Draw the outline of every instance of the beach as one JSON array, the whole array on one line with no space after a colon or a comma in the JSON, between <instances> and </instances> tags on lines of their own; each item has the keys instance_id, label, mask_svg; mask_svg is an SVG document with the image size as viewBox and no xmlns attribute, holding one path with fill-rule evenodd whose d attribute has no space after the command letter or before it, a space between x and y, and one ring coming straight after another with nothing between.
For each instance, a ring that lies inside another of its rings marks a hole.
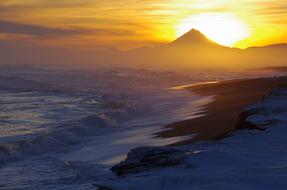
<instances>
[{"instance_id":1,"label":"beach","mask_svg":"<svg viewBox=\"0 0 287 190\"><path fill-rule=\"evenodd\" d=\"M244 112L247 117L245 119L251 124L259 128L264 127L264 130L242 130L234 131L230 136L219 141L206 141L189 144L184 146L139 148L129 152L127 160L119 164L113 168L116 174L120 177L107 180L97 181L95 184L99 187L107 187L104 189L135 189L142 190L146 189L155 190L161 189L168 190L178 189L185 190L193 189L200 190L212 189L219 190L225 189L232 190L244 190L267 189L286 190L286 169L287 143L286 134L287 130L286 126L287 120L287 88L274 89L260 101L245 108ZM277 78L274 82L280 85L281 83ZM262 82L256 83L258 85Z\"/></svg>"},{"instance_id":2,"label":"beach","mask_svg":"<svg viewBox=\"0 0 287 190\"><path fill-rule=\"evenodd\" d=\"M224 81L216 83L209 83L186 87L187 90L202 96L214 96L215 100L207 105L202 111L204 116L197 118L173 123L167 126L170 130L159 133L159 137L166 138L191 134L193 138L174 144L177 145L182 145L192 143L197 141L216 140L224 137L231 132L235 130L236 125L239 120L239 116L245 107L251 104L253 104L261 100L273 90L287 85L287 81L286 77L276 77L272 78L246 79Z\"/></svg>"}]
</instances>

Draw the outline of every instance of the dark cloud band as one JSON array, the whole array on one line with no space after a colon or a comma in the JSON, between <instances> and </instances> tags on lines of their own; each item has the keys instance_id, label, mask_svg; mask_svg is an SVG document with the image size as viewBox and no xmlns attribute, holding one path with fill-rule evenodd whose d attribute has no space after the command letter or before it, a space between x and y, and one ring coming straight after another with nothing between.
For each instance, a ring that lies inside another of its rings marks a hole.
<instances>
[{"instance_id":1,"label":"dark cloud band","mask_svg":"<svg viewBox=\"0 0 287 190\"><path fill-rule=\"evenodd\" d=\"M40 26L28 24L16 23L0 20L0 33L15 34L24 35L28 35L38 37L67 37L81 35L87 35L91 34L96 35L130 35L129 31L110 29L106 29L102 28L98 29L91 29L77 28L63 29Z\"/></svg>"}]
</instances>

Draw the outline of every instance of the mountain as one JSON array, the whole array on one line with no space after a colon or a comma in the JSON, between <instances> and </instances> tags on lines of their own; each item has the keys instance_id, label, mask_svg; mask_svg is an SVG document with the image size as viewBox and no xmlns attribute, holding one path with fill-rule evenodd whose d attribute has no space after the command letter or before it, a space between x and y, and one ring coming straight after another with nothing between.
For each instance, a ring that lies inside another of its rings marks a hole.
<instances>
[{"instance_id":1,"label":"mountain","mask_svg":"<svg viewBox=\"0 0 287 190\"><path fill-rule=\"evenodd\" d=\"M287 43L281 43L277 44L274 44L261 47L251 47L247 48L248 50L253 49L270 49L268 50L273 49L278 49L276 50L280 49L284 49L287 48Z\"/></svg>"},{"instance_id":2,"label":"mountain","mask_svg":"<svg viewBox=\"0 0 287 190\"><path fill-rule=\"evenodd\" d=\"M262 47L256 47L245 49L232 48L220 45L207 38L207 37L198 30L193 29L170 43L152 48L147 48L128 51L122 60L123 63L129 63L134 66L155 67L167 67L201 69L210 69L215 68L220 69L224 68L225 69L252 68L287 65L285 59L287 52L287 44L278 44Z\"/></svg>"},{"instance_id":3,"label":"mountain","mask_svg":"<svg viewBox=\"0 0 287 190\"><path fill-rule=\"evenodd\" d=\"M184 69L188 68L195 69L201 69L226 68L230 69L283 66L286 66L287 44L278 44L262 47L253 47L245 49L232 48L223 46L216 43L209 39L198 30L193 29L172 42L162 45L154 47L137 49L124 52L112 49L93 51L78 51L67 49L39 47L31 44L29 46L20 44L10 44L0 43L0 64L5 65L22 64L54 66L62 66L93 67L116 67L159 68Z\"/></svg>"},{"instance_id":4,"label":"mountain","mask_svg":"<svg viewBox=\"0 0 287 190\"><path fill-rule=\"evenodd\" d=\"M169 45L178 47L183 46L185 47L190 46L196 47L197 46L205 46L218 47L221 45L217 44L209 39L203 34L199 31L195 29L193 29L191 30L180 37L169 44Z\"/></svg>"},{"instance_id":5,"label":"mountain","mask_svg":"<svg viewBox=\"0 0 287 190\"><path fill-rule=\"evenodd\" d=\"M152 48L138 49L126 52L126 58L121 61L126 63L130 62L137 66L154 67L171 67L175 66L181 68L216 68L229 67L230 59L227 59L232 57L238 53L239 49L222 46L214 42L209 39L203 34L197 30L193 29L188 32L170 43Z\"/></svg>"},{"instance_id":6,"label":"mountain","mask_svg":"<svg viewBox=\"0 0 287 190\"><path fill-rule=\"evenodd\" d=\"M286 56L287 54L287 45L286 43L283 43L279 44L274 44L266 46L260 47L251 47L241 51L245 52L243 53L246 58L247 62L249 62L251 66L264 67L262 66L268 67L287 66Z\"/></svg>"}]
</instances>

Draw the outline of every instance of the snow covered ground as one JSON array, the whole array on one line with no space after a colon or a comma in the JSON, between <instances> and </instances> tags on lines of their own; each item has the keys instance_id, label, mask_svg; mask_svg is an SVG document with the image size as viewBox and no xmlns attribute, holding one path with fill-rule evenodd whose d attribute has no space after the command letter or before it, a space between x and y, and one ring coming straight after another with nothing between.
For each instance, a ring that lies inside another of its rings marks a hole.
<instances>
[{"instance_id":1,"label":"snow covered ground","mask_svg":"<svg viewBox=\"0 0 287 190\"><path fill-rule=\"evenodd\" d=\"M190 155L187 161L182 165L175 167L157 168L136 174L129 174L123 177L116 177L111 174L106 174L106 179L95 181L95 184L110 188L114 190L133 189L139 190L154 189L175 190L173 189L188 190L192 189L197 190L217 189L220 190L271 190L269 189L284 190L287 188L287 126L287 89L276 90L260 102L246 108L244 112L246 124L256 126L266 130L241 130L236 132L229 137L223 140L214 142L205 142L197 143L177 148L182 149L186 149L190 151Z\"/></svg>"}]
</instances>

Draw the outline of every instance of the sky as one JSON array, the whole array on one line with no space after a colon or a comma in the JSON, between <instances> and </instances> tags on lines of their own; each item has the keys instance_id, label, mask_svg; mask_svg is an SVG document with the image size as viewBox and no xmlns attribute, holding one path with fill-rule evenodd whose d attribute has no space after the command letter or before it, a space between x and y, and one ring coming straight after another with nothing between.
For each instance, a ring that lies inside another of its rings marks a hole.
<instances>
[{"instance_id":1,"label":"sky","mask_svg":"<svg viewBox=\"0 0 287 190\"><path fill-rule=\"evenodd\" d=\"M11 46L21 44L73 48L84 50L107 49L114 48L123 50L141 47L157 45L170 42L194 27L198 29L202 29L204 34L219 43L233 47L246 48L252 46L262 46L270 44L287 42L287 1L281 0L172 0L65 0L58 1L43 0L0 0L0 42Z\"/></svg>"}]
</instances>

